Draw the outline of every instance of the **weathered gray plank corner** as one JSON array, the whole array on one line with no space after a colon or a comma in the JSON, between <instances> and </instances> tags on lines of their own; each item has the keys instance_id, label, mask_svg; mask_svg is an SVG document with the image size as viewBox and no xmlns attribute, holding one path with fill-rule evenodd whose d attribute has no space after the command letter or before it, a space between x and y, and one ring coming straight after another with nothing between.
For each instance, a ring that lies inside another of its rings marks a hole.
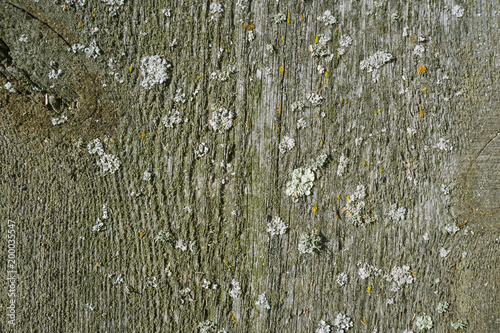
<instances>
[{"instance_id":1,"label":"weathered gray plank corner","mask_svg":"<svg viewBox=\"0 0 500 333\"><path fill-rule=\"evenodd\" d=\"M349 328L348 332L417 332L431 325L430 332L464 332L499 332L499 288L500 138L498 2L482 0L460 1L355 1L239 0L235 1L1 0L0 5L0 72L1 204L2 258L0 304L0 332L231 332L328 332ZM8 281L9 236L15 228L15 284ZM9 321L9 303L15 298L15 327ZM326 153L326 162L316 159Z\"/></svg>"}]
</instances>

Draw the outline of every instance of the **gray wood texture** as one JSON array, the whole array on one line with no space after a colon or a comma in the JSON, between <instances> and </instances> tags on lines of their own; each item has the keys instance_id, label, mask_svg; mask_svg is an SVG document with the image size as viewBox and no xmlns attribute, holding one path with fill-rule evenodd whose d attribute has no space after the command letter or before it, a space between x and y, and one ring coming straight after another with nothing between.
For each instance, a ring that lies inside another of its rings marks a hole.
<instances>
[{"instance_id":1,"label":"gray wood texture","mask_svg":"<svg viewBox=\"0 0 500 333\"><path fill-rule=\"evenodd\" d=\"M499 273L500 146L499 69L499 2L486 0L462 1L322 1L284 0L220 1L224 11L211 19L210 1L128 1L114 7L102 1L53 1L1 0L0 5L0 140L2 261L0 302L0 331L35 332L199 332L199 323L210 320L218 332L315 332L321 319L333 327L338 313L348 315L354 323L349 332L417 332L416 319L424 313L432 317L434 332L453 332L450 322L464 321L469 332L496 332L500 331ZM320 153L329 155L326 165L317 171L312 193L295 203L284 191L293 169L307 167ZM16 222L16 328L7 323L7 220ZM140 85L144 78L141 59L158 54L172 65L169 80L148 90ZM359 184L366 187L364 215L375 221L359 226L350 223L343 209ZM86 145L96 138L106 142L104 150L119 157L121 164L115 174L104 173ZM235 114L234 126L227 133L216 133L209 124L212 103L224 106ZM359 63L379 51L391 53L394 59L378 69L378 83ZM298 252L299 235L315 231L322 236L322 250L311 255ZM415 280L394 292L384 275L406 264ZM325 47L334 58L313 57L308 49L321 35L330 38ZM266 225L278 215L289 227L285 235L270 237ZM68 51L75 44L89 45L94 41L101 51L96 58ZM168 129L161 119L173 108L187 121ZM295 147L283 155L277 148L285 135L295 139ZM358 271L367 263L384 273L362 279ZM346 34L354 40L343 55L337 56L340 38ZM103 219L104 231L91 231L103 213L102 206L107 203L109 219ZM404 219L392 219L388 213L394 204L405 209ZM329 9L338 22L328 26L317 18ZM325 98L318 108L305 98L312 91ZM226 81L211 79L211 72L233 70ZM336 174L341 155L350 158L342 177ZM233 278L241 287L241 295L235 299L229 295ZM195 151L202 141L210 148L206 156L197 159ZM164 244L154 239L162 230L170 232L172 240ZM263 292L271 308L254 305ZM440 302L449 302L449 313L439 313L436 309ZM202 289L203 278L219 285L217 289ZM349 277L344 287L335 282L341 272ZM68 116L68 122L54 126L50 119ZM291 111L295 101L305 102L304 111ZM463 7L463 17L452 15L455 4ZM285 14L286 21L275 24L272 15ZM305 129L296 129L300 117L309 124ZM447 224L460 226L454 234L444 229ZM180 238L188 248L185 252L175 246ZM186 102L173 100L180 88ZM426 49L420 57L414 51L418 44ZM57 79L49 79L51 71L62 70ZM153 173L150 181L143 180L144 170ZM435 146L445 139L447 150ZM440 255L441 249L450 251L445 258ZM15 93L4 87L10 81ZM326 73L317 72L321 64Z\"/></svg>"}]
</instances>

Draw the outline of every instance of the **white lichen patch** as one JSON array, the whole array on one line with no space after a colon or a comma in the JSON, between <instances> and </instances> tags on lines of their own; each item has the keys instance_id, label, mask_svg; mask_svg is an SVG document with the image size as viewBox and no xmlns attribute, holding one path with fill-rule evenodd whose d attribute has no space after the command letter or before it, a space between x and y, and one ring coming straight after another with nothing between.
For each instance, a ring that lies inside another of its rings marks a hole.
<instances>
[{"instance_id":1,"label":"white lichen patch","mask_svg":"<svg viewBox=\"0 0 500 333\"><path fill-rule=\"evenodd\" d=\"M61 68L56 71L55 69L52 69L49 73L48 75L49 79L57 79L62 72Z\"/></svg>"},{"instance_id":2,"label":"white lichen patch","mask_svg":"<svg viewBox=\"0 0 500 333\"><path fill-rule=\"evenodd\" d=\"M97 46L96 39L92 40L88 47L82 44L75 44L71 46L71 47L66 50L71 51L76 54L78 51L83 51L86 55L88 57L97 58L100 54L101 49Z\"/></svg>"},{"instance_id":3,"label":"white lichen patch","mask_svg":"<svg viewBox=\"0 0 500 333\"><path fill-rule=\"evenodd\" d=\"M422 57L425 51L425 50L424 46L420 45L416 45L414 49L413 54L419 57Z\"/></svg>"},{"instance_id":4,"label":"white lichen patch","mask_svg":"<svg viewBox=\"0 0 500 333\"><path fill-rule=\"evenodd\" d=\"M145 57L141 60L141 68L143 79L140 84L146 89L151 89L154 85L159 84L166 82L169 79L168 68L172 66L166 60L161 57L157 55Z\"/></svg>"},{"instance_id":5,"label":"white lichen patch","mask_svg":"<svg viewBox=\"0 0 500 333\"><path fill-rule=\"evenodd\" d=\"M163 230L161 231L160 231L158 235L154 239L156 242L167 243L171 241L171 234L168 232Z\"/></svg>"},{"instance_id":6,"label":"white lichen patch","mask_svg":"<svg viewBox=\"0 0 500 333\"><path fill-rule=\"evenodd\" d=\"M271 237L275 236L276 235L281 235L285 234L288 228L288 227L282 220L279 216L276 216L272 221L268 223L267 228L267 232L271 233Z\"/></svg>"},{"instance_id":7,"label":"white lichen patch","mask_svg":"<svg viewBox=\"0 0 500 333\"><path fill-rule=\"evenodd\" d=\"M316 159L311 162L311 168L313 171L317 171L317 170L325 165L327 158L328 160L328 155L326 154L320 154Z\"/></svg>"},{"instance_id":8,"label":"white lichen patch","mask_svg":"<svg viewBox=\"0 0 500 333\"><path fill-rule=\"evenodd\" d=\"M389 210L388 209L387 216L396 222L401 221L405 220L406 208L402 207L397 208L397 204L393 204Z\"/></svg>"},{"instance_id":9,"label":"white lichen patch","mask_svg":"<svg viewBox=\"0 0 500 333\"><path fill-rule=\"evenodd\" d=\"M237 299L241 294L242 293L241 288L238 282L234 279L233 279L231 283L232 287L229 292L229 294L232 298Z\"/></svg>"},{"instance_id":10,"label":"white lichen patch","mask_svg":"<svg viewBox=\"0 0 500 333\"><path fill-rule=\"evenodd\" d=\"M450 152L453 148L454 147L449 145L449 140L445 140L444 138L440 138L438 142L432 146L435 148L446 151L450 150Z\"/></svg>"},{"instance_id":11,"label":"white lichen patch","mask_svg":"<svg viewBox=\"0 0 500 333\"><path fill-rule=\"evenodd\" d=\"M338 166L337 170L337 174L339 177L343 176L344 173L347 166L348 161L349 163L349 158L348 158L343 155L341 155Z\"/></svg>"},{"instance_id":12,"label":"white lichen patch","mask_svg":"<svg viewBox=\"0 0 500 333\"><path fill-rule=\"evenodd\" d=\"M291 105L291 107L292 111L303 111L305 106L303 102L299 101L295 102Z\"/></svg>"},{"instance_id":13,"label":"white lichen patch","mask_svg":"<svg viewBox=\"0 0 500 333\"><path fill-rule=\"evenodd\" d=\"M315 177L314 173L311 169L307 168L298 168L293 171L291 175L291 179L286 184L286 195L293 197L293 202L298 202L298 198L310 195L313 184Z\"/></svg>"},{"instance_id":14,"label":"white lichen patch","mask_svg":"<svg viewBox=\"0 0 500 333\"><path fill-rule=\"evenodd\" d=\"M286 15L282 13L277 13L279 14L271 15L271 20L276 24L278 24L286 21Z\"/></svg>"},{"instance_id":15,"label":"white lichen patch","mask_svg":"<svg viewBox=\"0 0 500 333\"><path fill-rule=\"evenodd\" d=\"M423 314L422 316L418 316L415 321L415 326L416 324L417 329L422 330L428 330L432 328L433 327L433 323L431 317L428 315Z\"/></svg>"},{"instance_id":16,"label":"white lichen patch","mask_svg":"<svg viewBox=\"0 0 500 333\"><path fill-rule=\"evenodd\" d=\"M374 54L368 58L365 59L361 61L360 66L361 70L367 70L367 72L372 72L376 69L378 69L393 59L393 57L391 54L381 51L379 51Z\"/></svg>"},{"instance_id":17,"label":"white lichen patch","mask_svg":"<svg viewBox=\"0 0 500 333\"><path fill-rule=\"evenodd\" d=\"M454 5L456 6L453 6L451 11L453 16L458 17L462 17L464 14L464 8L459 5Z\"/></svg>"},{"instance_id":18,"label":"white lichen patch","mask_svg":"<svg viewBox=\"0 0 500 333\"><path fill-rule=\"evenodd\" d=\"M449 303L447 302L440 302L436 308L436 311L439 313L445 313L449 311Z\"/></svg>"},{"instance_id":19,"label":"white lichen patch","mask_svg":"<svg viewBox=\"0 0 500 333\"><path fill-rule=\"evenodd\" d=\"M300 118L297 122L297 129L300 129L298 130L305 128L309 127L308 126L307 122L303 119L305 118Z\"/></svg>"},{"instance_id":20,"label":"white lichen patch","mask_svg":"<svg viewBox=\"0 0 500 333\"><path fill-rule=\"evenodd\" d=\"M215 324L209 320L205 320L207 321L200 322L198 325L198 327L200 331L200 333L211 333L215 332Z\"/></svg>"},{"instance_id":21,"label":"white lichen patch","mask_svg":"<svg viewBox=\"0 0 500 333\"><path fill-rule=\"evenodd\" d=\"M321 105L324 99L323 97L313 92L312 92L308 94L306 98L313 106L317 106Z\"/></svg>"},{"instance_id":22,"label":"white lichen patch","mask_svg":"<svg viewBox=\"0 0 500 333\"><path fill-rule=\"evenodd\" d=\"M97 161L97 165L101 166L104 173L108 172L114 174L118 169L121 163L120 159L116 155L108 154L104 152L103 146L99 139L96 138L87 145L88 150L89 154L96 154L100 156L99 160Z\"/></svg>"},{"instance_id":23,"label":"white lichen patch","mask_svg":"<svg viewBox=\"0 0 500 333\"><path fill-rule=\"evenodd\" d=\"M185 244L183 239L178 239L176 242L175 247L176 249L180 249L181 251L185 251L187 250L187 246Z\"/></svg>"},{"instance_id":24,"label":"white lichen patch","mask_svg":"<svg viewBox=\"0 0 500 333\"><path fill-rule=\"evenodd\" d=\"M118 169L121 163L120 159L116 156L111 154L103 153L105 154L101 155L100 160L96 163L102 167L102 169L103 173L110 172L108 173L114 174Z\"/></svg>"},{"instance_id":25,"label":"white lichen patch","mask_svg":"<svg viewBox=\"0 0 500 333\"><path fill-rule=\"evenodd\" d=\"M309 253L307 254L311 254L316 251L319 252L321 249L321 237L314 231L309 234L304 233L300 235L299 240L298 249L300 253L304 254Z\"/></svg>"},{"instance_id":26,"label":"white lichen patch","mask_svg":"<svg viewBox=\"0 0 500 333\"><path fill-rule=\"evenodd\" d=\"M65 123L68 119L65 115L63 115L59 118L53 118L51 119L52 123L54 126Z\"/></svg>"},{"instance_id":27,"label":"white lichen patch","mask_svg":"<svg viewBox=\"0 0 500 333\"><path fill-rule=\"evenodd\" d=\"M336 281L340 286L344 286L348 281L348 277L346 273L341 273L337 275Z\"/></svg>"},{"instance_id":28,"label":"white lichen patch","mask_svg":"<svg viewBox=\"0 0 500 333\"><path fill-rule=\"evenodd\" d=\"M197 158L199 158L203 157L208 153L209 149L203 141L198 147L198 148L194 150L194 153Z\"/></svg>"},{"instance_id":29,"label":"white lichen patch","mask_svg":"<svg viewBox=\"0 0 500 333\"><path fill-rule=\"evenodd\" d=\"M389 275L387 273L384 277L387 282L392 282L391 291L396 292L400 290L400 288L406 285L412 284L415 279L410 271L410 266L405 265L401 267L394 267Z\"/></svg>"},{"instance_id":30,"label":"white lichen patch","mask_svg":"<svg viewBox=\"0 0 500 333\"><path fill-rule=\"evenodd\" d=\"M383 275L383 271L382 270L377 268L374 266L367 264L369 263L364 263L364 265L360 268L358 269L358 273L361 279L366 279L372 275L372 274L375 276L381 276ZM358 262L358 266L360 266L362 262Z\"/></svg>"},{"instance_id":31,"label":"white lichen patch","mask_svg":"<svg viewBox=\"0 0 500 333\"><path fill-rule=\"evenodd\" d=\"M443 228L446 232L450 234L454 234L460 230L460 228L454 224L448 224L443 227Z\"/></svg>"},{"instance_id":32,"label":"white lichen patch","mask_svg":"<svg viewBox=\"0 0 500 333\"><path fill-rule=\"evenodd\" d=\"M322 15L318 17L318 21L323 21L326 26L330 25L334 25L337 21L335 17L333 15L330 10L326 10Z\"/></svg>"},{"instance_id":33,"label":"white lichen patch","mask_svg":"<svg viewBox=\"0 0 500 333\"><path fill-rule=\"evenodd\" d=\"M355 192L347 197L347 204L342 210L341 214L346 216L347 221L357 226L361 226L367 222L374 222L374 219L368 215L363 213L364 209L366 205L365 201L363 200L366 196L366 190L364 186L360 184L357 187Z\"/></svg>"},{"instance_id":34,"label":"white lichen patch","mask_svg":"<svg viewBox=\"0 0 500 333\"><path fill-rule=\"evenodd\" d=\"M342 55L344 55L347 50L348 47L352 44L353 40L350 36L346 35L342 35L339 41L339 46L337 50L337 54L341 56Z\"/></svg>"},{"instance_id":35,"label":"white lichen patch","mask_svg":"<svg viewBox=\"0 0 500 333\"><path fill-rule=\"evenodd\" d=\"M263 293L258 296L258 300L254 304L262 308L267 310L270 309L270 306L265 295L265 293Z\"/></svg>"},{"instance_id":36,"label":"white lichen patch","mask_svg":"<svg viewBox=\"0 0 500 333\"><path fill-rule=\"evenodd\" d=\"M320 320L319 325L318 323L318 327L315 332L316 333L330 333L330 325L327 324L324 320Z\"/></svg>"},{"instance_id":37,"label":"white lichen patch","mask_svg":"<svg viewBox=\"0 0 500 333\"><path fill-rule=\"evenodd\" d=\"M367 72L372 74L372 81L376 83L379 79L379 75L377 70L385 64L389 62L394 58L391 54L381 51L379 51L369 57L365 59L360 62L360 70L367 70Z\"/></svg>"},{"instance_id":38,"label":"white lichen patch","mask_svg":"<svg viewBox=\"0 0 500 333\"><path fill-rule=\"evenodd\" d=\"M234 121L234 117L233 113L224 107L216 105L217 104L212 104L211 108L212 114L212 118L209 123L214 131L221 133L225 132L232 128Z\"/></svg>"},{"instance_id":39,"label":"white lichen patch","mask_svg":"<svg viewBox=\"0 0 500 333\"><path fill-rule=\"evenodd\" d=\"M223 5L221 4L215 3L211 3L210 6L210 21L218 21L224 10Z\"/></svg>"},{"instance_id":40,"label":"white lichen patch","mask_svg":"<svg viewBox=\"0 0 500 333\"><path fill-rule=\"evenodd\" d=\"M289 151L295 147L295 140L292 138L288 136L284 136L281 142L278 147L281 154L284 154Z\"/></svg>"},{"instance_id":41,"label":"white lichen patch","mask_svg":"<svg viewBox=\"0 0 500 333\"><path fill-rule=\"evenodd\" d=\"M166 115L162 118L162 122L166 128L174 128L175 126L176 125L181 124L183 121L180 115L179 111L177 111L173 109L174 110L169 111L167 115Z\"/></svg>"},{"instance_id":42,"label":"white lichen patch","mask_svg":"<svg viewBox=\"0 0 500 333\"><path fill-rule=\"evenodd\" d=\"M16 93L16 91L13 87L11 82L8 81L4 86L6 90L12 93Z\"/></svg>"},{"instance_id":43,"label":"white lichen patch","mask_svg":"<svg viewBox=\"0 0 500 333\"><path fill-rule=\"evenodd\" d=\"M348 330L352 327L353 327L353 322L350 317L346 316L345 314L339 313L338 313L333 323L337 328L337 332L341 332L342 333Z\"/></svg>"},{"instance_id":44,"label":"white lichen patch","mask_svg":"<svg viewBox=\"0 0 500 333\"><path fill-rule=\"evenodd\" d=\"M446 258L449 253L450 251L451 253L451 250L447 250L444 248L442 246L439 253L440 257L445 258Z\"/></svg>"},{"instance_id":45,"label":"white lichen patch","mask_svg":"<svg viewBox=\"0 0 500 333\"><path fill-rule=\"evenodd\" d=\"M20 42L22 42L27 43L28 41L28 36L27 38L26 34L22 34L18 40Z\"/></svg>"},{"instance_id":46,"label":"white lichen patch","mask_svg":"<svg viewBox=\"0 0 500 333\"><path fill-rule=\"evenodd\" d=\"M451 326L456 330L460 329L464 329L468 326L465 323L460 320L459 320L456 322L451 321Z\"/></svg>"}]
</instances>

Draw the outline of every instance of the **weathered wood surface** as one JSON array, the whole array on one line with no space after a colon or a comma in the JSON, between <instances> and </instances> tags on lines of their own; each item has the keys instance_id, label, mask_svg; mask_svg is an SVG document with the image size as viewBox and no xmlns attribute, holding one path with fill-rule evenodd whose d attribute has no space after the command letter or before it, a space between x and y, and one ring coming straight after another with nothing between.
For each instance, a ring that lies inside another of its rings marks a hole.
<instances>
[{"instance_id":1,"label":"weathered wood surface","mask_svg":"<svg viewBox=\"0 0 500 333\"><path fill-rule=\"evenodd\" d=\"M498 282L500 175L499 46L498 13L500 7L497 1L381 1L381 7L369 1L239 1L224 1L224 13L212 21L208 1L127 1L113 17L104 1L87 1L82 7L59 1L0 1L1 85L11 81L15 94L1 87L1 213L2 249L7 249L7 219L17 222L17 263L16 332L190 332L207 319L230 332L314 332L322 318L332 326L338 312L353 318L353 332L401 332L406 329L416 331L415 318L425 313L431 315L435 332L452 332L450 321L466 321L470 332L492 332L500 330ZM322 152L330 155L326 167L318 171L312 194L294 203L285 193L286 182L294 168L305 167ZM146 91L141 85L140 59L157 54L172 63L171 79ZM367 187L367 210L376 222L358 227L350 224L340 212L359 183ZM361 280L358 270L367 263L389 274L394 266L409 265L416 279L396 293L380 275ZM85 147L92 139L109 137L105 151L117 155L123 163L115 174L103 174ZM341 35L350 35L354 41L345 54L329 62L311 56L309 49L318 34L332 34L327 49L335 55ZM226 134L215 133L209 125L211 103L220 103L236 114L235 126ZM372 82L371 75L360 68L360 61L381 50L391 53L395 59L379 69L380 81ZM323 250L316 254L300 254L297 249L299 234L318 229L324 240ZM313 91L324 97L321 107L292 112L291 105ZM287 234L269 239L266 223L278 215L290 226ZM59 116L45 101L45 94L60 97L61 111L70 120L54 127L50 118ZM95 59L66 49L77 43L89 45L93 39L102 51ZM8 300L3 261L0 332L11 329L4 314ZM166 129L160 120L174 107L188 122ZM105 231L91 232L106 202L110 210ZM283 156L277 147L285 134L294 138L297 146ZM393 203L407 210L404 221L395 221L386 215ZM212 71L236 68L227 81L210 80ZM331 9L338 23L327 27L316 18ZM165 246L153 239L162 230L170 231L174 240ZM241 284L243 294L236 300L228 295L233 278ZM341 154L351 158L342 177L336 174ZM204 141L210 149L206 157L196 158L194 151ZM271 309L260 309L254 302L264 292ZM450 302L450 311L442 315L435 310L439 302ZM451 8L458 3L465 9L463 17L452 16ZM284 13L290 19L276 25L270 15ZM460 225L461 230L451 235L442 229L447 224ZM220 286L215 290L201 288L204 277ZM337 285L336 276L344 271L349 278L345 286ZM192 246L186 252L174 247L177 238ZM434 148L441 138L449 141L450 151ZM173 102L178 88L185 94L186 103ZM63 69L58 79L48 79L51 69ZM413 53L416 44L426 47L422 58ZM297 130L297 119L304 118L310 126ZM143 181L143 171L153 172L151 182ZM179 292L190 287L193 302ZM122 273L124 283L113 284L116 274ZM328 75L317 73L318 64L323 64ZM452 251L444 258L439 255L441 247ZM448 196L440 189L455 183ZM161 9L171 9L171 17L162 14ZM256 38L248 41L250 25ZM417 67L426 65L427 73L419 73ZM266 51L267 44L274 46L274 54ZM117 60L113 68L108 66L109 58ZM406 128L417 129L411 138ZM155 276L157 288L148 284ZM82 139L80 149L72 144Z\"/></svg>"}]
</instances>

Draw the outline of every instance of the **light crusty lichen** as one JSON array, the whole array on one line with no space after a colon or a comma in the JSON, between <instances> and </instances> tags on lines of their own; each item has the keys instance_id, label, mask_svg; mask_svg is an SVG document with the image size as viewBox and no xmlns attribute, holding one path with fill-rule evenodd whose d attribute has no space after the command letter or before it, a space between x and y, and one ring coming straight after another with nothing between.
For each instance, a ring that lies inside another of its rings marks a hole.
<instances>
[{"instance_id":1,"label":"light crusty lichen","mask_svg":"<svg viewBox=\"0 0 500 333\"><path fill-rule=\"evenodd\" d=\"M428 315L423 314L423 315L416 318L415 323L417 329L422 330L428 330L432 328L433 327L433 323L431 317Z\"/></svg>"},{"instance_id":2,"label":"light crusty lichen","mask_svg":"<svg viewBox=\"0 0 500 333\"><path fill-rule=\"evenodd\" d=\"M316 251L319 252L321 249L321 237L317 232L313 231L312 233L308 234L301 234L299 241L298 249L300 253L304 254L308 253L311 254Z\"/></svg>"},{"instance_id":3,"label":"light crusty lichen","mask_svg":"<svg viewBox=\"0 0 500 333\"><path fill-rule=\"evenodd\" d=\"M315 178L314 172L308 168L298 168L293 171L291 175L291 179L286 183L286 194L293 197L293 202L298 202L298 199L303 196L307 196L311 194L311 190L313 186L313 182Z\"/></svg>"}]
</instances>

